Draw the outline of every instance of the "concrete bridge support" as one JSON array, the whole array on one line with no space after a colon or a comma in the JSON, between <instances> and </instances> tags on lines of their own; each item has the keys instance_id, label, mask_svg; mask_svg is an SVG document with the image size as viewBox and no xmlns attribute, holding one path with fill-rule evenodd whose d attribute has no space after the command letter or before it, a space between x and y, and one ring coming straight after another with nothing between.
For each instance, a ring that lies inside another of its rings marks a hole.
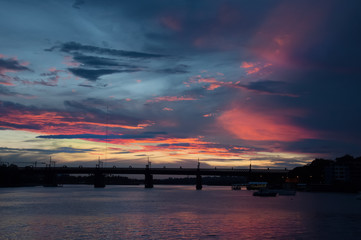
<instances>
[{"instance_id":1,"label":"concrete bridge support","mask_svg":"<svg viewBox=\"0 0 361 240\"><path fill-rule=\"evenodd\" d=\"M150 163L148 159L148 164L146 165L145 174L145 188L151 188L155 187L153 185L153 176L150 172Z\"/></svg>"},{"instance_id":2,"label":"concrete bridge support","mask_svg":"<svg viewBox=\"0 0 361 240\"><path fill-rule=\"evenodd\" d=\"M145 188L152 188L154 187L153 182L153 175L149 173L146 173L145 176Z\"/></svg>"},{"instance_id":3,"label":"concrete bridge support","mask_svg":"<svg viewBox=\"0 0 361 240\"><path fill-rule=\"evenodd\" d=\"M50 168L46 170L44 177L44 182L43 186L46 187L56 187L58 186L57 181L57 175L54 171L53 172L51 168Z\"/></svg>"},{"instance_id":4,"label":"concrete bridge support","mask_svg":"<svg viewBox=\"0 0 361 240\"><path fill-rule=\"evenodd\" d=\"M196 181L196 190L201 190L202 188L202 176L200 174L200 163L198 158L197 170Z\"/></svg>"},{"instance_id":5,"label":"concrete bridge support","mask_svg":"<svg viewBox=\"0 0 361 240\"><path fill-rule=\"evenodd\" d=\"M98 170L97 170L94 175L94 188L104 188L105 186L105 175Z\"/></svg>"},{"instance_id":6,"label":"concrete bridge support","mask_svg":"<svg viewBox=\"0 0 361 240\"><path fill-rule=\"evenodd\" d=\"M202 176L199 174L197 174L196 177L196 190L202 190Z\"/></svg>"}]
</instances>

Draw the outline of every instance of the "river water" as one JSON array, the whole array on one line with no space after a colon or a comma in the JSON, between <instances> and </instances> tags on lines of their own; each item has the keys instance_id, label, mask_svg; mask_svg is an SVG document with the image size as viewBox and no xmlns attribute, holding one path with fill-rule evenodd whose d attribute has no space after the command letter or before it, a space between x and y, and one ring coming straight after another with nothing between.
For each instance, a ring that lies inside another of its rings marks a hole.
<instances>
[{"instance_id":1,"label":"river water","mask_svg":"<svg viewBox=\"0 0 361 240\"><path fill-rule=\"evenodd\" d=\"M299 192L294 196L258 197L252 196L252 191L243 190L239 191L233 191L228 187L218 187L204 186L203 190L197 192L194 186L156 186L152 189L146 189L142 186L108 186L103 189L95 189L91 186L83 185L66 185L61 188L30 187L26 188L6 188L0 189L0 239L185 239L361 239L361 201L356 199L356 194L320 193Z\"/></svg>"}]
</instances>

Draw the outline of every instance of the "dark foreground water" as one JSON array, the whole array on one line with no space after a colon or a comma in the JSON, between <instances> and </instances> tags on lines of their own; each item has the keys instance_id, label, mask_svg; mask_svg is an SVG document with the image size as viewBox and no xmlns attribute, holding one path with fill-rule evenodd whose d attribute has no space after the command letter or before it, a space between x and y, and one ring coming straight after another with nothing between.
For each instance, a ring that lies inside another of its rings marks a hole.
<instances>
[{"instance_id":1,"label":"dark foreground water","mask_svg":"<svg viewBox=\"0 0 361 240\"><path fill-rule=\"evenodd\" d=\"M194 186L157 186L153 189L145 189L141 186L108 186L104 189L95 189L91 186L75 185L67 185L61 188L45 188L41 187L0 189L0 239L361 239L361 200L357 200L355 194L315 193L298 192L296 196L260 197L253 197L251 191L231 191L229 187L206 187L201 191L196 191Z\"/></svg>"}]
</instances>

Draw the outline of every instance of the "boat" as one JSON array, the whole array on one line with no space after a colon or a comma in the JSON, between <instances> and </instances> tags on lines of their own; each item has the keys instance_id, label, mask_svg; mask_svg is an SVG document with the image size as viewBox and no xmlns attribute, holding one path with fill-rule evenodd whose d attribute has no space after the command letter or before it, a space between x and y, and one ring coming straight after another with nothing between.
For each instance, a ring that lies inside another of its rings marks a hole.
<instances>
[{"instance_id":1,"label":"boat","mask_svg":"<svg viewBox=\"0 0 361 240\"><path fill-rule=\"evenodd\" d=\"M268 189L262 188L260 189L252 194L254 195L252 196L268 197L273 197L277 196L278 192L277 194L277 191L273 191Z\"/></svg>"},{"instance_id":2,"label":"boat","mask_svg":"<svg viewBox=\"0 0 361 240\"><path fill-rule=\"evenodd\" d=\"M232 190L242 190L242 185L240 184L232 184L231 188L232 186Z\"/></svg>"},{"instance_id":3,"label":"boat","mask_svg":"<svg viewBox=\"0 0 361 240\"><path fill-rule=\"evenodd\" d=\"M262 188L266 188L268 184L267 182L249 182L247 185L247 190L258 190Z\"/></svg>"},{"instance_id":4,"label":"boat","mask_svg":"<svg viewBox=\"0 0 361 240\"><path fill-rule=\"evenodd\" d=\"M292 196L296 195L296 190L286 189L278 189L280 190L276 190L279 195L282 196Z\"/></svg>"}]
</instances>

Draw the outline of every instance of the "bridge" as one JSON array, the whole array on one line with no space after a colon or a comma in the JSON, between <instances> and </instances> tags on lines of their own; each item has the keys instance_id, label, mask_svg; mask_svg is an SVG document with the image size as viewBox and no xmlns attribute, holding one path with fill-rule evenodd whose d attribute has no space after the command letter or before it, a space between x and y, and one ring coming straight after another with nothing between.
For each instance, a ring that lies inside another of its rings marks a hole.
<instances>
[{"instance_id":1,"label":"bridge","mask_svg":"<svg viewBox=\"0 0 361 240\"><path fill-rule=\"evenodd\" d=\"M202 176L245 176L249 179L258 179L260 178L264 180L277 178L278 179L285 178L290 170L284 169L250 169L228 168L229 169L221 168L199 168L199 164L197 168L152 168L147 164L145 168L121 167L102 167L98 164L97 167L54 167L50 166L44 167L22 167L18 169L21 171L26 171L31 174L44 175L44 186L56 186L57 184L56 179L58 174L87 174L94 175L94 187L105 187L105 175L111 174L138 175L144 175L145 177L144 183L146 188L153 188L153 175L194 175L196 178L196 189L198 190L202 189Z\"/></svg>"}]
</instances>

